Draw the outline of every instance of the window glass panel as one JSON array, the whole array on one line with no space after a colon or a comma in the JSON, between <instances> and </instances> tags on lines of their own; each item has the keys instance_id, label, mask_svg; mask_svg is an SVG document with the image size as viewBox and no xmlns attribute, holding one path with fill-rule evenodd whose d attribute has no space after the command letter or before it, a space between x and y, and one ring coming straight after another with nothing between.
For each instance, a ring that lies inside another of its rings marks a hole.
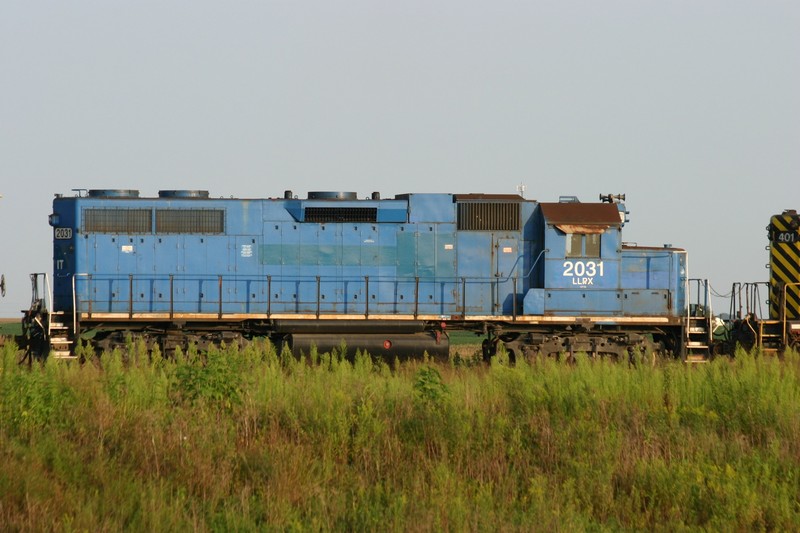
<instances>
[{"instance_id":1,"label":"window glass panel","mask_svg":"<svg viewBox=\"0 0 800 533\"><path fill-rule=\"evenodd\" d=\"M587 234L585 241L585 257L600 257L600 240L601 234Z\"/></svg>"},{"instance_id":2,"label":"window glass panel","mask_svg":"<svg viewBox=\"0 0 800 533\"><path fill-rule=\"evenodd\" d=\"M565 257L580 257L582 253L582 239L583 235L579 234L566 234L566 250Z\"/></svg>"}]
</instances>

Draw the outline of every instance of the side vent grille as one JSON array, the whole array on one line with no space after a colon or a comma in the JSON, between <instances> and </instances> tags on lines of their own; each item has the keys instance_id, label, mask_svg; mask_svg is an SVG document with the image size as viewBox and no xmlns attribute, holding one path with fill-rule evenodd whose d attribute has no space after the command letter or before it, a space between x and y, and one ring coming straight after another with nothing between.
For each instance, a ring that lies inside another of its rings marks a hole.
<instances>
[{"instance_id":1,"label":"side vent grille","mask_svg":"<svg viewBox=\"0 0 800 533\"><path fill-rule=\"evenodd\" d=\"M373 207L306 207L304 219L307 222L325 223L348 222L377 222L377 208Z\"/></svg>"},{"instance_id":2,"label":"side vent grille","mask_svg":"<svg viewBox=\"0 0 800 533\"><path fill-rule=\"evenodd\" d=\"M82 215L83 220L82 229L84 233L140 234L152 233L152 211L148 209L121 209L85 208Z\"/></svg>"},{"instance_id":3,"label":"side vent grille","mask_svg":"<svg viewBox=\"0 0 800 533\"><path fill-rule=\"evenodd\" d=\"M223 234L225 230L225 212L221 209L156 209L156 232L160 234L183 234L187 233L208 234Z\"/></svg>"},{"instance_id":4,"label":"side vent grille","mask_svg":"<svg viewBox=\"0 0 800 533\"><path fill-rule=\"evenodd\" d=\"M510 203L488 202L463 202L458 204L458 230L475 231L518 231L520 227L520 206L518 202Z\"/></svg>"}]
</instances>

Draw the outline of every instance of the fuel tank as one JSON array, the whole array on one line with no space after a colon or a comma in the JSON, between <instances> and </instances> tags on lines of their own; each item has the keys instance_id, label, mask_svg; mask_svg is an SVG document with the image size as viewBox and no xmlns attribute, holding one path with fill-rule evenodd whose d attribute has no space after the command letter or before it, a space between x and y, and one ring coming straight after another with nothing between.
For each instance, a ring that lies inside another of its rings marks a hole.
<instances>
[{"instance_id":1,"label":"fuel tank","mask_svg":"<svg viewBox=\"0 0 800 533\"><path fill-rule=\"evenodd\" d=\"M284 338L289 347L294 355L309 354L313 345L319 353L324 353L341 347L342 343L346 344L347 356L352 358L358 350L388 361L398 358L422 357L426 352L429 357L441 360L447 360L449 355L449 338L439 332L430 331L414 333L396 333L388 332L383 334L369 333L350 334L346 333L292 333Z\"/></svg>"}]
</instances>

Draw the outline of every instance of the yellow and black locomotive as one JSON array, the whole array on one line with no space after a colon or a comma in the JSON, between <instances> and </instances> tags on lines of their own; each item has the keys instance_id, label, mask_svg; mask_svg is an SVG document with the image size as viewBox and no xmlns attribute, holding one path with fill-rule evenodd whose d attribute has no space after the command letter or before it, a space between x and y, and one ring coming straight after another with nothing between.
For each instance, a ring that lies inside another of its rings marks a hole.
<instances>
[{"instance_id":1,"label":"yellow and black locomotive","mask_svg":"<svg viewBox=\"0 0 800 533\"><path fill-rule=\"evenodd\" d=\"M738 317L732 322L731 334L726 341L726 348L718 351L731 351L738 344L746 348L758 347L767 353L773 352L780 353L789 348L797 350L800 346L800 214L795 210L785 210L780 214L772 216L767 228L769 243L769 281L765 283L736 283L733 287L731 305L732 316ZM765 314L761 309L763 284L768 295L766 302L768 310Z\"/></svg>"}]
</instances>

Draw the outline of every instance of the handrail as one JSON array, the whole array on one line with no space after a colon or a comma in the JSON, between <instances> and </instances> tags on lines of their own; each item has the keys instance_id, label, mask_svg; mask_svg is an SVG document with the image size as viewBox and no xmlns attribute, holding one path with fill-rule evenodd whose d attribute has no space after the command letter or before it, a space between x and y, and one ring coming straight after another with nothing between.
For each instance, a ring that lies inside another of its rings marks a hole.
<instances>
[{"instance_id":1,"label":"handrail","mask_svg":"<svg viewBox=\"0 0 800 533\"><path fill-rule=\"evenodd\" d=\"M687 300L687 304L685 307L686 316L685 320L684 337L684 345L688 345L688 343L690 336L690 332L689 327L691 323L691 305ZM686 277L685 285L685 289L686 299L690 298L690 280Z\"/></svg>"},{"instance_id":2,"label":"handrail","mask_svg":"<svg viewBox=\"0 0 800 533\"><path fill-rule=\"evenodd\" d=\"M78 311L87 312L89 318L106 304L110 307L123 308L129 318L138 312L137 306L155 304L174 317L175 308L189 302L176 299L176 286L181 282L215 283L218 301L208 302L203 299L203 305L210 303L216 306L216 315L223 316L225 305L247 305L260 301L266 306L267 315L272 316L275 304L297 304L316 306L308 311L317 314L323 313L323 288L326 284L344 282L360 282L361 290L366 291L366 298L357 302L343 302L362 309L365 316L375 312L373 304L386 305L390 300L371 302L369 290L387 283L413 291L413 303L408 299L406 303L413 306L413 315L421 314L420 307L424 305L458 305L458 300L442 300L422 301L422 286L454 284L461 285L461 310L465 313L467 284L476 284L497 287L498 282L509 281L490 277L470 276L409 276L399 278L395 276L359 276L279 275L257 275L253 276L204 274L133 274L125 273L100 275L87 273L76 273L72 276L73 292L73 305L76 330ZM248 298L226 300L223 291L224 286L237 282L265 284L266 293L263 298L253 301ZM292 282L311 288L311 292L305 300L287 299L275 300L273 292L275 283ZM138 301L134 296L134 289L143 281L162 285L166 298L162 301ZM100 296L92 289L105 284L107 293ZM127 298L119 300L118 283L119 289L128 291ZM338 305L342 303L332 300L324 304ZM437 290L430 294L442 294ZM536 261L544 254L542 250Z\"/></svg>"},{"instance_id":3,"label":"handrail","mask_svg":"<svg viewBox=\"0 0 800 533\"><path fill-rule=\"evenodd\" d=\"M706 342L710 343L713 338L713 333L710 322L713 315L713 310L711 304L709 283L707 279L703 278L687 278L686 282L687 290L687 299L691 298L692 294L690 291L694 289L696 298L695 307L696 311L702 304L703 318L708 322L706 334L707 336ZM692 317L692 305L690 299L687 306L686 305L687 317L687 326L691 323L691 318L699 318L696 316ZM686 338L688 340L689 332L687 327Z\"/></svg>"},{"instance_id":4,"label":"handrail","mask_svg":"<svg viewBox=\"0 0 800 533\"><path fill-rule=\"evenodd\" d=\"M416 276L418 275L401 277L393 276L379 276L369 275L370 281L387 282L413 283L418 277L421 283L448 283L459 282L463 279L473 282L495 282L497 278L489 276ZM316 282L317 274L299 275L241 275L222 275L224 282L235 281L266 281L269 277L274 281L293 281ZM168 281L171 275L176 281L217 281L220 276L216 274L171 274L150 275L146 274L133 274L135 281ZM75 273L74 278L89 280L90 276L93 281L125 281L129 280L129 274L113 274L103 275L83 273ZM351 282L365 279L365 275L354 275L348 276L333 275L329 276L320 276L322 283L329 283L333 281Z\"/></svg>"},{"instance_id":5,"label":"handrail","mask_svg":"<svg viewBox=\"0 0 800 533\"><path fill-rule=\"evenodd\" d=\"M52 288L49 282L49 277L47 273L44 273L45 291L46 298L50 301L46 301L46 309L48 310L48 314L53 311L52 307L53 297ZM47 338L50 339L51 330L51 326L52 320L48 317L47 326Z\"/></svg>"},{"instance_id":6,"label":"handrail","mask_svg":"<svg viewBox=\"0 0 800 533\"><path fill-rule=\"evenodd\" d=\"M271 314L272 294L272 275L267 275L267 316L270 317L272 313Z\"/></svg>"},{"instance_id":7,"label":"handrail","mask_svg":"<svg viewBox=\"0 0 800 533\"><path fill-rule=\"evenodd\" d=\"M545 248L539 252L530 269L521 277L526 278L530 276L536 266L542 255L550 251L549 249ZM505 279L497 281L507 282L515 271L520 259L526 257L526 254L521 254L517 256L517 257L509 272L508 276Z\"/></svg>"},{"instance_id":8,"label":"handrail","mask_svg":"<svg viewBox=\"0 0 800 533\"><path fill-rule=\"evenodd\" d=\"M316 278L316 291L317 295L316 302L316 317L319 318L320 314L320 310L321 304L320 300L321 294L321 276L317 275Z\"/></svg>"},{"instance_id":9,"label":"handrail","mask_svg":"<svg viewBox=\"0 0 800 533\"><path fill-rule=\"evenodd\" d=\"M365 318L369 318L369 300L370 302L369 293L369 277L367 274L365 277L364 275L365 281L365 313Z\"/></svg>"},{"instance_id":10,"label":"handrail","mask_svg":"<svg viewBox=\"0 0 800 533\"><path fill-rule=\"evenodd\" d=\"M788 313L787 311L788 299L787 297L788 287L800 287L800 282L793 282L791 283L785 283L783 286L782 302L781 310L782 332L782 337L781 341L783 346L785 347L788 339L787 326L788 319L787 318Z\"/></svg>"},{"instance_id":11,"label":"handrail","mask_svg":"<svg viewBox=\"0 0 800 533\"><path fill-rule=\"evenodd\" d=\"M414 293L415 297L414 308L414 313L413 313L415 320L418 316L419 300L419 282L420 278L419 277L415 277L415 289Z\"/></svg>"},{"instance_id":12,"label":"handrail","mask_svg":"<svg viewBox=\"0 0 800 533\"><path fill-rule=\"evenodd\" d=\"M31 273L30 276L32 293L31 308L38 302L40 301L45 313L48 315L46 330L46 334L49 339L51 330L51 321L49 317L52 311L53 293L49 281L49 277L47 273ZM40 288L39 281L40 275L44 281L43 294L42 298L39 298L39 292Z\"/></svg>"},{"instance_id":13,"label":"handrail","mask_svg":"<svg viewBox=\"0 0 800 533\"><path fill-rule=\"evenodd\" d=\"M493 302L483 301L483 304L497 306L486 310L490 314L516 316L523 296L529 285L527 279L520 283L521 262L517 262L513 274L501 278L485 276L408 276L347 274L343 277L333 272L324 275L310 274L301 275L256 273L252 275L227 274L149 273L135 274L123 273L103 274L75 273L73 294L76 323L82 313L96 313L123 312L130 316L142 313L168 313L172 319L176 313L212 313L218 317L231 313L266 313L269 318L275 313L299 312L320 315L332 312L369 316L389 312L392 304L416 316L434 313L465 314L479 294L492 295ZM495 293L500 283L513 281L514 286L507 286L514 295L500 303ZM526 273L533 273L549 249L541 249ZM135 295L149 292L151 297L139 300ZM206 294L202 299L196 299L196 290ZM691 280L684 278L688 290ZM674 309L673 313L680 315L682 310ZM686 296L691 300L695 295L690 293Z\"/></svg>"},{"instance_id":14,"label":"handrail","mask_svg":"<svg viewBox=\"0 0 800 533\"><path fill-rule=\"evenodd\" d=\"M72 295L73 327L73 335L77 335L78 331L77 324L77 312L76 291L76 287L75 278L73 275L71 279L72 291Z\"/></svg>"},{"instance_id":15,"label":"handrail","mask_svg":"<svg viewBox=\"0 0 800 533\"><path fill-rule=\"evenodd\" d=\"M731 301L729 311L732 317L743 319L743 309L744 315L751 314L757 319L762 319L763 313L764 315L760 293L760 286L768 287L768 282L733 282L731 292Z\"/></svg>"},{"instance_id":16,"label":"handrail","mask_svg":"<svg viewBox=\"0 0 800 533\"><path fill-rule=\"evenodd\" d=\"M218 318L221 319L223 315L223 276L218 274L219 301L219 305Z\"/></svg>"}]
</instances>

